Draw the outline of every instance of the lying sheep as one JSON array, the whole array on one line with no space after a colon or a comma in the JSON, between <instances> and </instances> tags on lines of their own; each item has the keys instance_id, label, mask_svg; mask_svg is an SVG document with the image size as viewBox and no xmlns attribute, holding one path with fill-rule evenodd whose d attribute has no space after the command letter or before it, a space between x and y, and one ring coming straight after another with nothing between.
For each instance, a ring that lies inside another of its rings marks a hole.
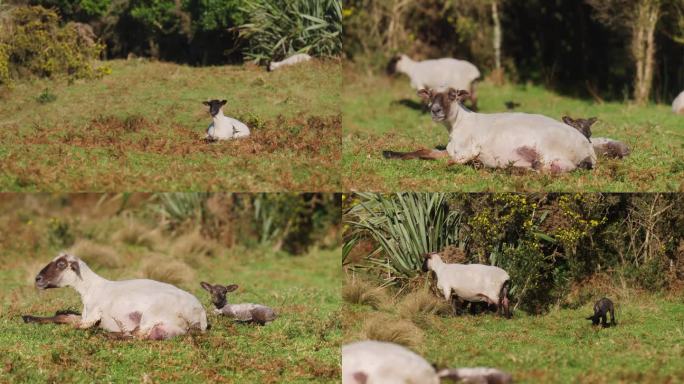
<instances>
[{"instance_id":1,"label":"lying sheep","mask_svg":"<svg viewBox=\"0 0 684 384\"><path fill-rule=\"evenodd\" d=\"M281 61L277 62L271 62L267 67L269 71L274 71L280 68L293 65L304 62L310 61L313 58L309 55L304 53L295 54Z\"/></svg>"},{"instance_id":2,"label":"lying sheep","mask_svg":"<svg viewBox=\"0 0 684 384\"><path fill-rule=\"evenodd\" d=\"M605 138L591 138L591 127L598 119L594 117L587 119L574 119L568 116L563 116L562 121L566 124L576 129L584 135L594 145L594 149L597 155L621 159L622 158L629 155L631 151L627 145L621 142Z\"/></svg>"},{"instance_id":3,"label":"lying sheep","mask_svg":"<svg viewBox=\"0 0 684 384\"><path fill-rule=\"evenodd\" d=\"M471 107L474 111L477 107L477 100L475 86L475 82L480 76L480 72L477 67L468 61L449 58L444 58L432 60L414 61L406 55L402 55L392 58L387 67L387 72L390 76L397 72L403 73L409 76L411 83L411 87L417 90L425 88L444 88L465 89L469 90L469 98L471 101Z\"/></svg>"},{"instance_id":4,"label":"lying sheep","mask_svg":"<svg viewBox=\"0 0 684 384\"><path fill-rule=\"evenodd\" d=\"M556 173L572 171L578 168L592 169L596 161L595 148L602 149L620 142L608 139L592 143L575 128L545 116L525 113L505 113L487 114L475 113L463 107L462 102L469 96L467 91L450 88L441 92L423 88L418 93L422 98L428 101L433 120L444 124L450 136L446 151L453 164L465 164L477 161L486 167L495 168L519 167L528 169L549 171ZM423 158L437 158L444 155L438 150Z\"/></svg>"},{"instance_id":5,"label":"lying sheep","mask_svg":"<svg viewBox=\"0 0 684 384\"><path fill-rule=\"evenodd\" d=\"M65 253L61 253L44 267L35 278L35 286L40 290L63 287L72 287L80 294L83 305L82 314L68 313L58 313L53 317L43 318L24 316L25 322L71 324L80 329L86 329L96 326L116 334L143 339L160 340L184 334L192 330L199 330L203 333L207 328L206 313L199 300L189 293L169 284L146 279L112 281L105 279L94 272L78 257Z\"/></svg>"},{"instance_id":6,"label":"lying sheep","mask_svg":"<svg viewBox=\"0 0 684 384\"><path fill-rule=\"evenodd\" d=\"M684 115L684 91L682 91L673 101L672 105L672 109L675 114Z\"/></svg>"},{"instance_id":7,"label":"lying sheep","mask_svg":"<svg viewBox=\"0 0 684 384\"><path fill-rule=\"evenodd\" d=\"M490 305L496 306L497 312L511 318L509 306L508 290L510 285L510 277L507 272L498 267L480 264L445 264L438 253L432 253L425 256L422 268L423 272L434 271L437 278L437 288L443 292L446 301L452 300L454 313L458 312L461 300L469 302L484 302Z\"/></svg>"},{"instance_id":8,"label":"lying sheep","mask_svg":"<svg viewBox=\"0 0 684 384\"><path fill-rule=\"evenodd\" d=\"M342 346L342 384L388 384L405 383L438 384L441 379L450 379L469 383L500 384L505 384L513 382L510 374L493 368L470 368L446 369L438 371L422 357L406 348L393 343L377 341L361 341Z\"/></svg>"},{"instance_id":9,"label":"lying sheep","mask_svg":"<svg viewBox=\"0 0 684 384\"><path fill-rule=\"evenodd\" d=\"M250 130L245 124L233 118L225 116L223 112L223 107L227 102L227 100L217 100L204 101L203 104L209 107L209 112L212 117L213 121L208 127L206 133L205 140L209 141L226 140L247 137L250 135Z\"/></svg>"},{"instance_id":10,"label":"lying sheep","mask_svg":"<svg viewBox=\"0 0 684 384\"><path fill-rule=\"evenodd\" d=\"M592 325L597 325L601 324L604 328L617 325L616 323L614 311L614 306L613 302L609 299L604 297L595 303L593 308L594 314L586 318L588 320L592 320ZM610 313L611 320L609 325L607 321L607 314Z\"/></svg>"},{"instance_id":11,"label":"lying sheep","mask_svg":"<svg viewBox=\"0 0 684 384\"><path fill-rule=\"evenodd\" d=\"M217 284L216 286L206 282L201 282L200 286L211 294L212 302L215 306L215 313L227 316L241 322L253 322L260 325L264 325L269 322L275 320L276 314L272 309L264 305L248 303L236 304L227 304L226 294L236 290L239 286L234 284L225 286Z\"/></svg>"}]
</instances>

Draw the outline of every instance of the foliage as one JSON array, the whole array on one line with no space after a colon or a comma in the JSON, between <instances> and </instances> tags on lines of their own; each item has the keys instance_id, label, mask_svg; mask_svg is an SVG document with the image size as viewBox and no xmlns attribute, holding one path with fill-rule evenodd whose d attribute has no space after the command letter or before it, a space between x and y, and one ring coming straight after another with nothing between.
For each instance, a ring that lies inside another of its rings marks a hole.
<instances>
[{"instance_id":1,"label":"foliage","mask_svg":"<svg viewBox=\"0 0 684 384\"><path fill-rule=\"evenodd\" d=\"M374 240L377 247L370 255L374 255L381 251L380 258L369 258L370 264L384 270L386 282L394 282L416 276L420 272L424 255L430 252L439 251L448 245L459 245L463 248L467 242L467 237L462 237L461 228L463 217L458 210L449 210L446 204L446 195L438 193L426 194L399 193L394 195L381 195L369 193L359 193L360 202L347 211L345 221L350 226L352 234L346 236L348 242L359 236L367 235Z\"/></svg>"},{"instance_id":2,"label":"foliage","mask_svg":"<svg viewBox=\"0 0 684 384\"><path fill-rule=\"evenodd\" d=\"M245 3L245 13L249 15L249 21L240 27L240 35L247 40L247 46L244 51L245 57L260 63L283 59L296 53L307 53L313 56L336 56L342 51L342 9L341 0L259 0Z\"/></svg>"},{"instance_id":3,"label":"foliage","mask_svg":"<svg viewBox=\"0 0 684 384\"><path fill-rule=\"evenodd\" d=\"M69 23L61 27L59 16L53 11L38 7L16 7L12 9L9 24L4 26L4 31L0 36L0 81L6 82L7 77L34 75L41 77L53 77L61 75L65 75L71 80L96 77L100 73L92 66L92 61L98 58L103 46L88 41L80 37L75 25Z\"/></svg>"}]
</instances>

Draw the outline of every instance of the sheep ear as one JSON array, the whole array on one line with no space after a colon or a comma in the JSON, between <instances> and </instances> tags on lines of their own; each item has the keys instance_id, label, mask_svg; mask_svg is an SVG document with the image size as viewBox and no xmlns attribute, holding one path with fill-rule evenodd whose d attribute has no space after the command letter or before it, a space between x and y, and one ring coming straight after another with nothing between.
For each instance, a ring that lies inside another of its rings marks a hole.
<instances>
[{"instance_id":1,"label":"sheep ear","mask_svg":"<svg viewBox=\"0 0 684 384\"><path fill-rule=\"evenodd\" d=\"M568 116L563 116L562 119L563 122L568 125L572 126L574 122L572 118Z\"/></svg>"},{"instance_id":2,"label":"sheep ear","mask_svg":"<svg viewBox=\"0 0 684 384\"><path fill-rule=\"evenodd\" d=\"M465 90L456 90L452 88L451 87L448 91L448 95L449 101L453 102L454 101L462 101L466 99L470 96L469 92Z\"/></svg>"},{"instance_id":3,"label":"sheep ear","mask_svg":"<svg viewBox=\"0 0 684 384\"><path fill-rule=\"evenodd\" d=\"M226 291L229 292L235 291L238 287L238 285L234 284L230 284L232 285L227 285L226 287Z\"/></svg>"},{"instance_id":4,"label":"sheep ear","mask_svg":"<svg viewBox=\"0 0 684 384\"><path fill-rule=\"evenodd\" d=\"M203 101L202 104L206 106L210 106L210 103L207 101Z\"/></svg>"},{"instance_id":5,"label":"sheep ear","mask_svg":"<svg viewBox=\"0 0 684 384\"><path fill-rule=\"evenodd\" d=\"M589 118L587 122L589 126L590 126L597 122L598 119L596 117L593 117Z\"/></svg>"},{"instance_id":6,"label":"sheep ear","mask_svg":"<svg viewBox=\"0 0 684 384\"><path fill-rule=\"evenodd\" d=\"M221 100L220 103L222 106L226 104L227 104L227 100Z\"/></svg>"},{"instance_id":7,"label":"sheep ear","mask_svg":"<svg viewBox=\"0 0 684 384\"><path fill-rule=\"evenodd\" d=\"M80 279L82 279L82 277L80 273L80 267L78 261L73 261L68 263L71 269L75 272Z\"/></svg>"},{"instance_id":8,"label":"sheep ear","mask_svg":"<svg viewBox=\"0 0 684 384\"><path fill-rule=\"evenodd\" d=\"M211 292L213 287L212 286L212 285L206 282L202 281L200 284L202 288L206 290L207 291Z\"/></svg>"},{"instance_id":9,"label":"sheep ear","mask_svg":"<svg viewBox=\"0 0 684 384\"><path fill-rule=\"evenodd\" d=\"M418 96L425 100L427 100L431 99L432 95L432 90L428 88L426 88L419 90L417 93Z\"/></svg>"}]
</instances>

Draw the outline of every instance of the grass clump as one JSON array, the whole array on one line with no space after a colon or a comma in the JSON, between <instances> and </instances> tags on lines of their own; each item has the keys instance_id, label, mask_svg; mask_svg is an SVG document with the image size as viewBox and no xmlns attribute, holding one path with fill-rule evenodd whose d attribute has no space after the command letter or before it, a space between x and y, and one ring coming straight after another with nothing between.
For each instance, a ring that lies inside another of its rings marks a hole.
<instances>
[{"instance_id":1,"label":"grass clump","mask_svg":"<svg viewBox=\"0 0 684 384\"><path fill-rule=\"evenodd\" d=\"M450 305L444 300L433 295L427 291L422 290L409 293L400 300L397 305L397 311L402 318L409 320L419 326L425 326L430 317L438 315L449 315L452 311Z\"/></svg>"},{"instance_id":2,"label":"grass clump","mask_svg":"<svg viewBox=\"0 0 684 384\"><path fill-rule=\"evenodd\" d=\"M112 247L107 245L101 244L86 239L77 240L77 241L69 250L70 253L80 258L90 266L110 268L117 268L122 267L124 263L120 254Z\"/></svg>"},{"instance_id":3,"label":"grass clump","mask_svg":"<svg viewBox=\"0 0 684 384\"><path fill-rule=\"evenodd\" d=\"M342 287L342 296L343 300L351 304L363 305L367 305L375 309L377 309L390 300L385 290L379 287L376 287L363 280L355 279L354 281L348 282Z\"/></svg>"},{"instance_id":4,"label":"grass clump","mask_svg":"<svg viewBox=\"0 0 684 384\"><path fill-rule=\"evenodd\" d=\"M127 219L121 228L112 234L111 240L129 245L143 246L151 249L156 249L164 240L162 234L157 230L153 230L136 220L132 219Z\"/></svg>"},{"instance_id":5,"label":"grass clump","mask_svg":"<svg viewBox=\"0 0 684 384\"><path fill-rule=\"evenodd\" d=\"M217 256L220 252L220 248L217 243L210 239L203 237L199 231L195 230L179 237L173 242L170 248L171 255L188 263L196 266L200 264L203 260Z\"/></svg>"},{"instance_id":6,"label":"grass clump","mask_svg":"<svg viewBox=\"0 0 684 384\"><path fill-rule=\"evenodd\" d=\"M142 277L150 279L164 282L175 285L181 285L190 286L195 280L195 271L191 266L182 261L160 254L153 253L146 256L142 264L140 269Z\"/></svg>"},{"instance_id":7,"label":"grass clump","mask_svg":"<svg viewBox=\"0 0 684 384\"><path fill-rule=\"evenodd\" d=\"M398 319L388 314L382 313L376 313L366 318L361 331L361 339L375 340L396 343L411 348L415 349L423 343L424 337L423 331L410 321L403 319Z\"/></svg>"}]
</instances>

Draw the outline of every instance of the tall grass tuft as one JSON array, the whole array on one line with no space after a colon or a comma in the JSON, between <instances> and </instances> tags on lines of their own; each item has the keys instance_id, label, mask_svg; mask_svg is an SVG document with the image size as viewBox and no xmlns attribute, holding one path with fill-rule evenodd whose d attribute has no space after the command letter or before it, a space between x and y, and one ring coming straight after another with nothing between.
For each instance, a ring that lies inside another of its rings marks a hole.
<instances>
[{"instance_id":1,"label":"tall grass tuft","mask_svg":"<svg viewBox=\"0 0 684 384\"><path fill-rule=\"evenodd\" d=\"M355 242L360 237L368 235L378 246L369 256L381 254L381 258L369 257L368 261L373 266L385 270L387 282L415 277L420 271L425 253L440 251L449 245L456 245L463 250L468 239L462 233L464 218L461 212L449 209L444 193L427 193L385 195L368 193L358 193L360 202L349 210L346 216L351 218L347 223L352 230L351 235L347 237L348 241Z\"/></svg>"},{"instance_id":2,"label":"tall grass tuft","mask_svg":"<svg viewBox=\"0 0 684 384\"><path fill-rule=\"evenodd\" d=\"M448 315L453 313L449 303L442 298L438 298L429 292L424 290L419 290L408 294L402 298L397 305L397 311L402 318L409 320L420 327L424 327L427 323L430 317L437 315Z\"/></svg>"},{"instance_id":3,"label":"tall grass tuft","mask_svg":"<svg viewBox=\"0 0 684 384\"><path fill-rule=\"evenodd\" d=\"M377 313L367 318L364 323L362 328L360 338L364 339L391 342L405 346L414 349L421 345L424 339L424 332L410 321L396 318L387 314L381 313Z\"/></svg>"},{"instance_id":4,"label":"tall grass tuft","mask_svg":"<svg viewBox=\"0 0 684 384\"><path fill-rule=\"evenodd\" d=\"M249 22L240 27L240 34L248 43L244 53L247 58L261 64L274 60L280 60L296 53L307 53L313 56L336 56L342 51L342 5L340 0L256 0L246 3L244 11L250 17Z\"/></svg>"},{"instance_id":5,"label":"tall grass tuft","mask_svg":"<svg viewBox=\"0 0 684 384\"><path fill-rule=\"evenodd\" d=\"M356 279L357 280L347 282L342 289L342 296L343 300L351 304L366 305L370 306L375 309L379 308L390 301L389 297L384 289L379 287L376 287L362 280Z\"/></svg>"},{"instance_id":6,"label":"tall grass tuft","mask_svg":"<svg viewBox=\"0 0 684 384\"><path fill-rule=\"evenodd\" d=\"M152 253L145 256L145 259L142 264L140 270L142 277L164 282L175 285L182 285L189 286L195 279L195 273L193 268L184 262L161 254Z\"/></svg>"},{"instance_id":7,"label":"tall grass tuft","mask_svg":"<svg viewBox=\"0 0 684 384\"><path fill-rule=\"evenodd\" d=\"M79 240L69 249L70 253L78 257L91 266L110 268L115 268L122 267L124 263L120 254L113 248L107 245L99 244L87 239Z\"/></svg>"}]
</instances>

